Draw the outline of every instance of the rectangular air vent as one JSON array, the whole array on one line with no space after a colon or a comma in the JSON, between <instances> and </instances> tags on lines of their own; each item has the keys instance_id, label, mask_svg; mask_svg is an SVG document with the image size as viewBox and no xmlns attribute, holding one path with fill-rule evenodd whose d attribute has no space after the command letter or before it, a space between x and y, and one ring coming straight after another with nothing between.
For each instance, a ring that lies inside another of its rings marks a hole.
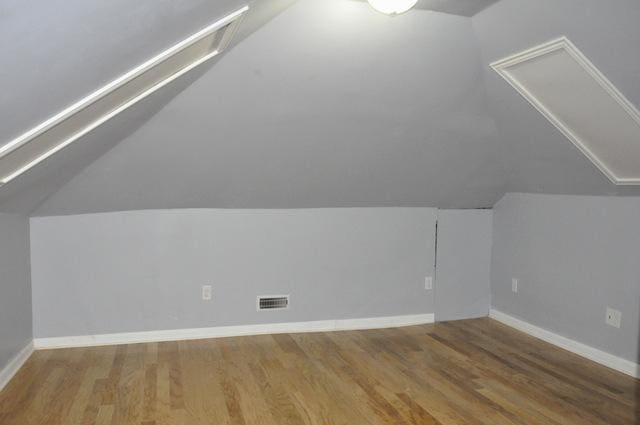
<instances>
[{"instance_id":1,"label":"rectangular air vent","mask_svg":"<svg viewBox=\"0 0 640 425\"><path fill-rule=\"evenodd\" d=\"M289 305L289 295L280 295L276 296L257 296L257 307L258 311L265 310L277 310L288 309Z\"/></svg>"},{"instance_id":2,"label":"rectangular air vent","mask_svg":"<svg viewBox=\"0 0 640 425\"><path fill-rule=\"evenodd\" d=\"M65 109L15 139L0 146L0 186L7 183L62 149L102 124L182 75L217 55L226 48L247 8L246 6L213 23L145 62Z\"/></svg>"},{"instance_id":3,"label":"rectangular air vent","mask_svg":"<svg viewBox=\"0 0 640 425\"><path fill-rule=\"evenodd\" d=\"M568 38L563 37L494 62L491 66L563 134L616 185L640 185L640 112L587 58Z\"/></svg>"}]
</instances>

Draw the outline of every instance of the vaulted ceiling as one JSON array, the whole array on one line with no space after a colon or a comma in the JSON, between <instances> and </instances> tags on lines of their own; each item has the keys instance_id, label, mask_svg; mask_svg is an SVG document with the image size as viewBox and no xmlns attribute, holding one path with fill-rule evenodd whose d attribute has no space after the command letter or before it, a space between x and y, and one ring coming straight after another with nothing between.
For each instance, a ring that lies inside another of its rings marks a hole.
<instances>
[{"instance_id":1,"label":"vaulted ceiling","mask_svg":"<svg viewBox=\"0 0 640 425\"><path fill-rule=\"evenodd\" d=\"M131 209L199 207L230 208L273 208L383 206L491 207L506 191L611 195L640 195L640 188L616 187L557 130L488 66L492 61L562 35L569 37L634 105L640 105L640 26L640 4L635 0L508 0L473 2L462 0L422 0L414 10L393 18L374 12L366 2L355 0L254 0L233 46L225 54L177 80L14 181L0 188L0 211L38 215L68 214ZM241 0L115 0L51 2L22 2L11 0L0 4L0 45L2 49L0 105L0 140L7 141L175 42L244 4Z\"/></svg>"}]
</instances>

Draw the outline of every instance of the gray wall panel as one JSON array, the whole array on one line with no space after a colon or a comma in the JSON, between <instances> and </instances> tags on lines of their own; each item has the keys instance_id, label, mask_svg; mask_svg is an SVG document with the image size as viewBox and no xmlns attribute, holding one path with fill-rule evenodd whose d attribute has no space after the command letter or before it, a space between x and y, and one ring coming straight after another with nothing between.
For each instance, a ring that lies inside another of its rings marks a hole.
<instances>
[{"instance_id":1,"label":"gray wall panel","mask_svg":"<svg viewBox=\"0 0 640 425\"><path fill-rule=\"evenodd\" d=\"M0 370L22 349L32 340L32 319L31 296L29 238L29 219L25 217L0 213Z\"/></svg>"},{"instance_id":2,"label":"gray wall panel","mask_svg":"<svg viewBox=\"0 0 640 425\"><path fill-rule=\"evenodd\" d=\"M490 306L490 272L492 229L492 210L440 210L438 214L437 275L434 289L436 301L435 306L436 321L455 320L487 316Z\"/></svg>"},{"instance_id":3,"label":"gray wall panel","mask_svg":"<svg viewBox=\"0 0 640 425\"><path fill-rule=\"evenodd\" d=\"M156 210L39 218L32 218L32 248L35 324L36 337L45 337L264 323L433 313L433 294L424 290L424 277L432 272L436 210L427 208L369 209L261 210ZM255 299L258 294L291 294L292 307L285 311L256 313ZM201 287L204 283L213 285L213 301L201 301Z\"/></svg>"},{"instance_id":4,"label":"gray wall panel","mask_svg":"<svg viewBox=\"0 0 640 425\"><path fill-rule=\"evenodd\" d=\"M494 226L492 266L492 307L556 333L632 361L638 361L638 347L640 300L640 224L640 198L586 197L572 196L508 194L494 207ZM623 312L622 325L619 330L605 324L605 312L607 305ZM511 278L519 279L518 293L512 293Z\"/></svg>"}]
</instances>

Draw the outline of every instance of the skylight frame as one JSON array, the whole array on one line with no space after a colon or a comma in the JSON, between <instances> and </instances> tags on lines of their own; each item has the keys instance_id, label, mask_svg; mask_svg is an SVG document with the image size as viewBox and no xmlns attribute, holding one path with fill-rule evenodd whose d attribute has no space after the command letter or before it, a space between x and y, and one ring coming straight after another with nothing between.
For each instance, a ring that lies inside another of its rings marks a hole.
<instances>
[{"instance_id":1,"label":"skylight frame","mask_svg":"<svg viewBox=\"0 0 640 425\"><path fill-rule=\"evenodd\" d=\"M6 184L77 140L130 107L191 70L221 53L227 47L249 7L245 6L211 24L148 60L83 98L14 139L0 147L0 161L72 117L137 78L204 39L224 28L224 33L212 51L181 68L130 98L120 105L97 117L79 130L70 135L42 153L0 178L0 187Z\"/></svg>"},{"instance_id":2,"label":"skylight frame","mask_svg":"<svg viewBox=\"0 0 640 425\"><path fill-rule=\"evenodd\" d=\"M620 177L595 154L576 133L567 126L540 101L519 82L509 74L509 68L527 61L559 50L563 50L570 55L572 59L586 71L591 77L635 122L640 129L640 112L566 36L558 38L491 63L490 66L535 108L544 116L566 137L614 184L621 186L627 185L632 186L640 185L640 176L636 178L626 178Z\"/></svg>"}]
</instances>

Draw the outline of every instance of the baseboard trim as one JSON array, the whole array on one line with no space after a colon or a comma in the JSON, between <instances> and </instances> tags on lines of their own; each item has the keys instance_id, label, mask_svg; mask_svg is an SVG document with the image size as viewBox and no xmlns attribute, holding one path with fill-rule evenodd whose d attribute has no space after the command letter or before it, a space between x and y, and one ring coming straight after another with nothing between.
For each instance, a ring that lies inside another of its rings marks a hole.
<instances>
[{"instance_id":1,"label":"baseboard trim","mask_svg":"<svg viewBox=\"0 0 640 425\"><path fill-rule=\"evenodd\" d=\"M63 337L39 338L34 339L35 349L43 349L83 347L154 342L188 340L225 337L287 333L322 332L332 331L378 329L434 323L434 314L419 314L413 315L352 319L326 320L302 322L292 322L203 328L168 330L122 333Z\"/></svg>"},{"instance_id":2,"label":"baseboard trim","mask_svg":"<svg viewBox=\"0 0 640 425\"><path fill-rule=\"evenodd\" d=\"M587 345L554 333L545 329L541 328L497 310L491 309L489 313L489 317L502 323L542 340L605 366L636 378L640 378L640 365L631 361L616 356Z\"/></svg>"},{"instance_id":3,"label":"baseboard trim","mask_svg":"<svg viewBox=\"0 0 640 425\"><path fill-rule=\"evenodd\" d=\"M29 358L34 350L34 344L32 340L0 371L0 392L9 383L14 376Z\"/></svg>"}]
</instances>

